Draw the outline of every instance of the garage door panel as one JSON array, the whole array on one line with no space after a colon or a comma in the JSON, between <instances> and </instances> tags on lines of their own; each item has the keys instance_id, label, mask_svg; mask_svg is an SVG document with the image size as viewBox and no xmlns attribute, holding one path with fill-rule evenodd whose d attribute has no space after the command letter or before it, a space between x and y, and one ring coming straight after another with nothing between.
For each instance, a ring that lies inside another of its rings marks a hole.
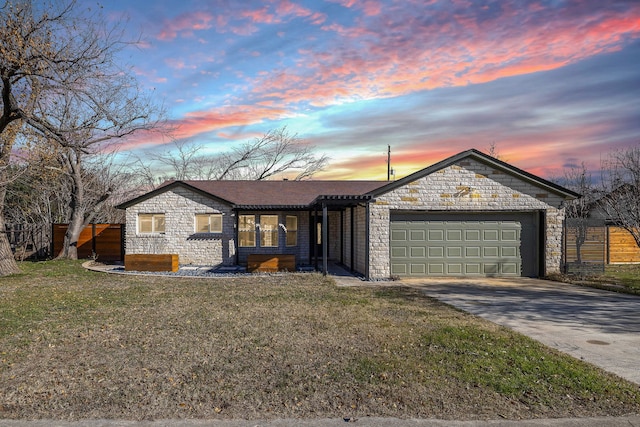
<instances>
[{"instance_id":1,"label":"garage door panel","mask_svg":"<svg viewBox=\"0 0 640 427\"><path fill-rule=\"evenodd\" d=\"M481 248L478 246L472 246L468 247L465 247L465 256L469 258L471 258L476 257L476 258L481 256Z\"/></svg>"},{"instance_id":2,"label":"garage door panel","mask_svg":"<svg viewBox=\"0 0 640 427\"><path fill-rule=\"evenodd\" d=\"M447 266L447 274L452 275L458 275L463 274L464 271L462 263L448 263Z\"/></svg>"},{"instance_id":3,"label":"garage door panel","mask_svg":"<svg viewBox=\"0 0 640 427\"><path fill-rule=\"evenodd\" d=\"M504 241L519 241L520 239L519 233L515 230L501 230L501 240Z\"/></svg>"},{"instance_id":4,"label":"garage door panel","mask_svg":"<svg viewBox=\"0 0 640 427\"><path fill-rule=\"evenodd\" d=\"M396 229L391 231L391 241L394 242L403 242L407 241L407 230L401 229Z\"/></svg>"},{"instance_id":5,"label":"garage door panel","mask_svg":"<svg viewBox=\"0 0 640 427\"><path fill-rule=\"evenodd\" d=\"M530 230L536 227L533 213L481 214L430 214L414 215L412 220L396 221L393 214L391 221L391 243L392 273L400 275L459 275L480 276L491 275L520 276L523 272L523 254L521 250L522 231L525 226ZM536 232L527 231L528 239L537 239ZM429 220L436 217L447 218L451 216L454 220ZM527 259L529 272L534 268L531 259ZM536 242L529 240L527 244L536 248ZM404 217L411 217L413 214L400 214ZM401 242L398 237L404 237L405 241ZM395 233L401 230L405 233Z\"/></svg>"},{"instance_id":6,"label":"garage door panel","mask_svg":"<svg viewBox=\"0 0 640 427\"><path fill-rule=\"evenodd\" d=\"M502 275L515 275L519 276L520 274L519 268L518 264L514 263L505 263L501 265L501 271Z\"/></svg>"},{"instance_id":7,"label":"garage door panel","mask_svg":"<svg viewBox=\"0 0 640 427\"><path fill-rule=\"evenodd\" d=\"M444 248L439 246L432 246L427 248L429 258L443 258L444 256Z\"/></svg>"},{"instance_id":8,"label":"garage door panel","mask_svg":"<svg viewBox=\"0 0 640 427\"><path fill-rule=\"evenodd\" d=\"M391 257L394 258L405 258L407 255L407 248L405 247L392 247L391 250Z\"/></svg>"},{"instance_id":9,"label":"garage door panel","mask_svg":"<svg viewBox=\"0 0 640 427\"><path fill-rule=\"evenodd\" d=\"M461 258L462 256L462 247L456 246L452 246L454 247L448 247L446 252L447 256L447 258Z\"/></svg>"},{"instance_id":10,"label":"garage door panel","mask_svg":"<svg viewBox=\"0 0 640 427\"><path fill-rule=\"evenodd\" d=\"M498 264L490 263L486 263L484 264L483 265L483 274L488 275L495 275L499 273L499 266Z\"/></svg>"},{"instance_id":11,"label":"garage door panel","mask_svg":"<svg viewBox=\"0 0 640 427\"><path fill-rule=\"evenodd\" d=\"M421 247L412 247L410 248L410 252L411 258L425 258L426 251L425 247L419 246Z\"/></svg>"},{"instance_id":12,"label":"garage door panel","mask_svg":"<svg viewBox=\"0 0 640 427\"><path fill-rule=\"evenodd\" d=\"M496 228L492 230L483 230L483 241L498 241L499 232Z\"/></svg>"},{"instance_id":13,"label":"garage door panel","mask_svg":"<svg viewBox=\"0 0 640 427\"><path fill-rule=\"evenodd\" d=\"M446 235L447 241L451 242L454 241L462 241L462 230L446 230Z\"/></svg>"},{"instance_id":14,"label":"garage door panel","mask_svg":"<svg viewBox=\"0 0 640 427\"><path fill-rule=\"evenodd\" d=\"M481 235L480 230L464 230L464 234L466 242L467 241L480 241L481 239L480 240Z\"/></svg>"},{"instance_id":15,"label":"garage door panel","mask_svg":"<svg viewBox=\"0 0 640 427\"><path fill-rule=\"evenodd\" d=\"M425 234L426 236L425 230L411 230L410 233L410 241L425 241Z\"/></svg>"},{"instance_id":16,"label":"garage door panel","mask_svg":"<svg viewBox=\"0 0 640 427\"><path fill-rule=\"evenodd\" d=\"M394 275L406 275L407 273L407 265L403 263L392 263L391 266L391 273Z\"/></svg>"},{"instance_id":17,"label":"garage door panel","mask_svg":"<svg viewBox=\"0 0 640 427\"><path fill-rule=\"evenodd\" d=\"M445 267L443 263L429 263L428 266L428 270L430 274L439 275L441 275L445 272L444 267Z\"/></svg>"},{"instance_id":18,"label":"garage door panel","mask_svg":"<svg viewBox=\"0 0 640 427\"><path fill-rule=\"evenodd\" d=\"M444 230L428 230L428 241L436 241L441 242L439 241L444 241Z\"/></svg>"},{"instance_id":19,"label":"garage door panel","mask_svg":"<svg viewBox=\"0 0 640 427\"><path fill-rule=\"evenodd\" d=\"M518 248L513 246L506 246L501 248L501 256L504 257L517 257L518 255Z\"/></svg>"},{"instance_id":20,"label":"garage door panel","mask_svg":"<svg viewBox=\"0 0 640 427\"><path fill-rule=\"evenodd\" d=\"M480 274L481 270L481 264L479 263L474 263L470 262L464 264L465 274L468 275L476 275Z\"/></svg>"},{"instance_id":21,"label":"garage door panel","mask_svg":"<svg viewBox=\"0 0 640 427\"><path fill-rule=\"evenodd\" d=\"M426 271L425 266L426 265L421 263L419 264L410 264L410 271L412 275L424 275Z\"/></svg>"},{"instance_id":22,"label":"garage door panel","mask_svg":"<svg viewBox=\"0 0 640 427\"><path fill-rule=\"evenodd\" d=\"M499 255L499 247L494 247L486 246L482 248L483 256L485 258L491 258L498 257Z\"/></svg>"}]
</instances>

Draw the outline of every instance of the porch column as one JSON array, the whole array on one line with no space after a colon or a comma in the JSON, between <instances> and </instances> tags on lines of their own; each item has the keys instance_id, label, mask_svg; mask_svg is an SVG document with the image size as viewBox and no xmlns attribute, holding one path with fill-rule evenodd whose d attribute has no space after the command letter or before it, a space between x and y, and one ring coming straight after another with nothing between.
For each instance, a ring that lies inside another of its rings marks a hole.
<instances>
[{"instance_id":1,"label":"porch column","mask_svg":"<svg viewBox=\"0 0 640 427\"><path fill-rule=\"evenodd\" d=\"M311 223L312 252L313 256L314 270L318 272L318 265L317 242L317 224L316 226L318 215L317 204L314 208L314 214Z\"/></svg>"},{"instance_id":2,"label":"porch column","mask_svg":"<svg viewBox=\"0 0 640 427\"><path fill-rule=\"evenodd\" d=\"M370 280L370 236L370 204L367 202L365 205L365 279Z\"/></svg>"},{"instance_id":3,"label":"porch column","mask_svg":"<svg viewBox=\"0 0 640 427\"><path fill-rule=\"evenodd\" d=\"M354 206L351 206L350 209L350 271L354 273L355 257L355 229Z\"/></svg>"},{"instance_id":4,"label":"porch column","mask_svg":"<svg viewBox=\"0 0 640 427\"><path fill-rule=\"evenodd\" d=\"M322 241L323 271L323 275L327 276L328 268L328 244L327 246L328 238L328 211L327 204L323 202L322 207Z\"/></svg>"},{"instance_id":5,"label":"porch column","mask_svg":"<svg viewBox=\"0 0 640 427\"><path fill-rule=\"evenodd\" d=\"M343 208L340 212L340 263L344 265L344 210Z\"/></svg>"}]
</instances>

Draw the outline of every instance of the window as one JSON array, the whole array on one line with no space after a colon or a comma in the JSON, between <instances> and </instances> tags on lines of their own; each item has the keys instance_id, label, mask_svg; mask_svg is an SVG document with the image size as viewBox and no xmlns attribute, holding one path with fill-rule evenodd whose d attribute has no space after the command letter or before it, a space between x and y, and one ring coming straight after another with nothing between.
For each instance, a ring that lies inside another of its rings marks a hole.
<instances>
[{"instance_id":1,"label":"window","mask_svg":"<svg viewBox=\"0 0 640 427\"><path fill-rule=\"evenodd\" d=\"M256 247L255 238L255 215L239 215L239 247Z\"/></svg>"},{"instance_id":2,"label":"window","mask_svg":"<svg viewBox=\"0 0 640 427\"><path fill-rule=\"evenodd\" d=\"M260 247L278 247L278 215L261 215L260 220Z\"/></svg>"},{"instance_id":3,"label":"window","mask_svg":"<svg viewBox=\"0 0 640 427\"><path fill-rule=\"evenodd\" d=\"M196 233L222 233L222 214L196 214L195 218L196 220Z\"/></svg>"},{"instance_id":4,"label":"window","mask_svg":"<svg viewBox=\"0 0 640 427\"><path fill-rule=\"evenodd\" d=\"M286 246L297 246L297 240L298 220L297 216L286 216L286 225L285 223L286 231Z\"/></svg>"},{"instance_id":5,"label":"window","mask_svg":"<svg viewBox=\"0 0 640 427\"><path fill-rule=\"evenodd\" d=\"M165 214L138 214L138 233L165 233Z\"/></svg>"}]
</instances>

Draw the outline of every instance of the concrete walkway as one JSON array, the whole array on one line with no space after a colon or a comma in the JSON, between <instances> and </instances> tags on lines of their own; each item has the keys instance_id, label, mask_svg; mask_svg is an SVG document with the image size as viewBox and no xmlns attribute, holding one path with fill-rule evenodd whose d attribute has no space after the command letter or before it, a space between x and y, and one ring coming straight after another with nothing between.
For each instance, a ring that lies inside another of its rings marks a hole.
<instances>
[{"instance_id":1,"label":"concrete walkway","mask_svg":"<svg viewBox=\"0 0 640 427\"><path fill-rule=\"evenodd\" d=\"M482 278L476 279L429 278L425 279L408 279L398 282L404 285L418 287L427 295L465 311L512 329L554 348L595 365L640 385L640 297L550 281L525 278L509 279Z\"/></svg>"}]
</instances>

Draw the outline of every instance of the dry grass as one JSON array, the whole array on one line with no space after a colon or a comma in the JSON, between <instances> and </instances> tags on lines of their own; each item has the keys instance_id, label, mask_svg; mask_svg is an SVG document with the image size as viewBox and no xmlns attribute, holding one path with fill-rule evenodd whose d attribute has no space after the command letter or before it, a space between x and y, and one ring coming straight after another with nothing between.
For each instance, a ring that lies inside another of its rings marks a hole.
<instances>
[{"instance_id":1,"label":"dry grass","mask_svg":"<svg viewBox=\"0 0 640 427\"><path fill-rule=\"evenodd\" d=\"M594 274L585 276L565 275L556 275L549 279L570 283L618 292L626 293L634 295L640 295L640 264L610 264L605 266L604 274Z\"/></svg>"},{"instance_id":2,"label":"dry grass","mask_svg":"<svg viewBox=\"0 0 640 427\"><path fill-rule=\"evenodd\" d=\"M86 272L76 263L23 264L25 274L0 280L0 418L42 418L65 419L94 418L142 419L179 418L240 418L382 416L457 419L521 418L616 415L640 412L639 387L548 349L520 335L452 309L406 288L338 288L323 276L308 274L226 279L187 279L119 276Z\"/></svg>"}]
</instances>

